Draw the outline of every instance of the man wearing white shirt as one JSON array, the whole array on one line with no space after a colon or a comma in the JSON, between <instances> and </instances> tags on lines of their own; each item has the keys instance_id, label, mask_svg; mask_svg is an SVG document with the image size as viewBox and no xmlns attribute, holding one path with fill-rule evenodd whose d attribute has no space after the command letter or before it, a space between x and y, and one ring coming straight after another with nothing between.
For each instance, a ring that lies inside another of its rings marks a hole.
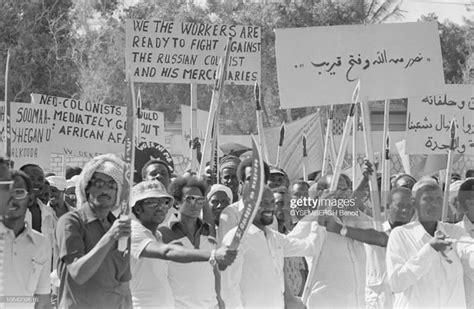
<instances>
[{"instance_id":1,"label":"man wearing white shirt","mask_svg":"<svg viewBox=\"0 0 474 309\"><path fill-rule=\"evenodd\" d=\"M243 238L239 249L239 253L234 263L221 273L221 282L222 288L221 292L226 308L284 308L284 276L283 272L284 256L295 256L316 255L324 240L326 233L325 229L319 226L314 222L302 221L301 224L312 225L310 233L303 239L284 235L267 227L274 221L275 207L275 202L272 191L268 187L264 187L264 191L259 208L251 226ZM222 243L229 246L235 233L236 227L227 232ZM248 183L244 188L244 192L250 189Z\"/></svg>"},{"instance_id":2,"label":"man wearing white shirt","mask_svg":"<svg viewBox=\"0 0 474 309\"><path fill-rule=\"evenodd\" d=\"M452 308L456 307L465 308L466 303L463 279L463 273L472 278L472 262L469 268L469 262L474 246L453 242L453 239L459 239L468 235L461 228L452 224L441 222L443 195L441 189L434 181L422 180L415 184L413 191L415 206L418 216L418 220L396 228L391 232L387 249L387 273L390 286L395 295L394 308L417 308L421 307L438 308Z\"/></svg>"},{"instance_id":3,"label":"man wearing white shirt","mask_svg":"<svg viewBox=\"0 0 474 309\"><path fill-rule=\"evenodd\" d=\"M139 183L133 187L131 200L132 210L135 216L131 223L131 266L132 278L130 284L133 306L135 308L174 308L173 294L168 279L168 260L181 263L186 263L203 261L207 262L213 253L209 250L188 249L182 246L162 243L161 234L157 229L159 224L163 222L167 211L173 203L173 197L169 195L161 182L153 180ZM215 251L215 259L218 264L227 265L235 258L236 251L220 248ZM201 267L207 267L204 263Z\"/></svg>"},{"instance_id":4,"label":"man wearing white shirt","mask_svg":"<svg viewBox=\"0 0 474 309\"><path fill-rule=\"evenodd\" d=\"M459 188L458 201L460 208L465 214L463 218L457 225L463 228L465 232L469 234L471 238L474 238L474 178L468 178L463 182ZM474 282L473 278L469 274L465 272L464 277L464 281L465 287L466 297L468 308L474 308ZM474 254L471 259L473 267L474 265Z\"/></svg>"},{"instance_id":5,"label":"man wearing white shirt","mask_svg":"<svg viewBox=\"0 0 474 309\"><path fill-rule=\"evenodd\" d=\"M40 233L32 229L30 225L25 221L25 215L27 211L27 207L33 203L34 199L31 180L23 172L12 171L13 186L7 204L6 212L0 224L0 250L2 257L2 280L1 295L5 308L51 308L50 294L51 290L50 283L50 274L51 248L45 237Z\"/></svg>"}]
</instances>

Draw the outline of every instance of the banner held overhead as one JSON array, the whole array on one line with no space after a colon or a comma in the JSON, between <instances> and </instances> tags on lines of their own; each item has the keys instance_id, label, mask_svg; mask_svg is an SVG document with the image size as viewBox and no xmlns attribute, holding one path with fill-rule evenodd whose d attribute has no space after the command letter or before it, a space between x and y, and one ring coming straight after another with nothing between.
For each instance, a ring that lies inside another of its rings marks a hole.
<instances>
[{"instance_id":1,"label":"banner held overhead","mask_svg":"<svg viewBox=\"0 0 474 309\"><path fill-rule=\"evenodd\" d=\"M223 54L229 37L232 37L231 50L227 73L225 78L226 82L242 85L252 85L256 82L260 82L261 73L260 64L261 42L261 27L251 26L215 24L203 24L156 20L126 20L126 67L131 69L134 82L171 83L185 83L214 84L219 59Z\"/></svg>"},{"instance_id":2,"label":"banner held overhead","mask_svg":"<svg viewBox=\"0 0 474 309\"><path fill-rule=\"evenodd\" d=\"M440 43L437 22L428 23L406 23L294 28L276 29L276 58L281 108L291 108L350 103L352 93L358 78L365 86L363 95L371 100L384 100L388 98L399 98L425 94L438 89L444 85L444 78Z\"/></svg>"}]
</instances>

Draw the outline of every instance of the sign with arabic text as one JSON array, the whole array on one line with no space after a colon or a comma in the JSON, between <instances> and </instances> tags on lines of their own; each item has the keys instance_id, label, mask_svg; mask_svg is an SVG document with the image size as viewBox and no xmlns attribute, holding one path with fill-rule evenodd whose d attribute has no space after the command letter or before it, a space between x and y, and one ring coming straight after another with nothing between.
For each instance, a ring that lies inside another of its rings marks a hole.
<instances>
[{"instance_id":1,"label":"sign with arabic text","mask_svg":"<svg viewBox=\"0 0 474 309\"><path fill-rule=\"evenodd\" d=\"M230 47L231 51L225 81L241 85L253 85L256 81L260 82L260 74L261 33L260 27L252 26L216 24L202 24L187 22L180 22L157 20L130 20L126 20L126 45L125 49L126 67L130 69L134 82L188 83L211 84L215 83L215 76L220 57L224 56L228 37L233 38Z\"/></svg>"},{"instance_id":2,"label":"sign with arabic text","mask_svg":"<svg viewBox=\"0 0 474 309\"><path fill-rule=\"evenodd\" d=\"M454 116L457 126L456 134L457 141L455 145L455 153L462 154L474 155L474 86L465 84L467 85L444 85L444 94L438 95L428 95L421 97L409 98L408 103L406 138L406 154L444 154L448 153L450 146L450 124Z\"/></svg>"},{"instance_id":3,"label":"sign with arabic text","mask_svg":"<svg viewBox=\"0 0 474 309\"><path fill-rule=\"evenodd\" d=\"M444 76L437 22L430 23L408 23L315 27L276 29L276 58L281 108L290 108L350 103L352 95L358 79L361 80L361 97L368 97L370 101L423 95L436 90L444 85Z\"/></svg>"}]
</instances>

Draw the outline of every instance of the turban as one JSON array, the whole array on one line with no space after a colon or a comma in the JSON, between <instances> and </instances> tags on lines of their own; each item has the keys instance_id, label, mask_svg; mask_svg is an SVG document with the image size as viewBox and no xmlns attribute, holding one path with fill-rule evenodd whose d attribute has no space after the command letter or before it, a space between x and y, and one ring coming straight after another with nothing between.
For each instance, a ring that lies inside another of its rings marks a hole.
<instances>
[{"instance_id":1,"label":"turban","mask_svg":"<svg viewBox=\"0 0 474 309\"><path fill-rule=\"evenodd\" d=\"M122 189L123 181L123 175L125 167L125 164L120 158L113 154L105 154L94 157L91 161L87 162L82 171L76 184L77 207L82 207L83 203L87 202L87 198L85 190L90 180L95 172L99 172L111 177L118 185L115 208L119 206Z\"/></svg>"},{"instance_id":2,"label":"turban","mask_svg":"<svg viewBox=\"0 0 474 309\"><path fill-rule=\"evenodd\" d=\"M220 192L221 191L225 193L229 198L230 202L234 201L233 200L233 194L230 188L224 185L220 184L215 184L211 186L210 190L207 195L207 199L209 200L216 192Z\"/></svg>"},{"instance_id":3,"label":"turban","mask_svg":"<svg viewBox=\"0 0 474 309\"><path fill-rule=\"evenodd\" d=\"M51 184L49 185L56 188L60 191L64 191L66 188L66 181L63 177L59 176L50 176L45 179Z\"/></svg>"},{"instance_id":4,"label":"turban","mask_svg":"<svg viewBox=\"0 0 474 309\"><path fill-rule=\"evenodd\" d=\"M232 155L228 155L224 157L223 157L220 162L220 170L221 172L224 168L237 169L241 161L240 160L238 157Z\"/></svg>"}]
</instances>

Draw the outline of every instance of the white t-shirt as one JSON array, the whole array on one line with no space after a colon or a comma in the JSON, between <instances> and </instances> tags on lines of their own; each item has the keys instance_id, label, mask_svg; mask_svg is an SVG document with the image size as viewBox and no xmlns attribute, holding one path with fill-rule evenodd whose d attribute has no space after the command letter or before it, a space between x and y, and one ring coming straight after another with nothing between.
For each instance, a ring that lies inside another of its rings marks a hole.
<instances>
[{"instance_id":1,"label":"white t-shirt","mask_svg":"<svg viewBox=\"0 0 474 309\"><path fill-rule=\"evenodd\" d=\"M155 241L161 242L161 234L157 231L155 237L151 231L144 227L141 223L134 219L131 223L131 269L132 277L130 284L133 306L135 308L174 308L174 302L172 292L168 280L168 262L160 259L139 257L144 249L150 242Z\"/></svg>"}]
</instances>

